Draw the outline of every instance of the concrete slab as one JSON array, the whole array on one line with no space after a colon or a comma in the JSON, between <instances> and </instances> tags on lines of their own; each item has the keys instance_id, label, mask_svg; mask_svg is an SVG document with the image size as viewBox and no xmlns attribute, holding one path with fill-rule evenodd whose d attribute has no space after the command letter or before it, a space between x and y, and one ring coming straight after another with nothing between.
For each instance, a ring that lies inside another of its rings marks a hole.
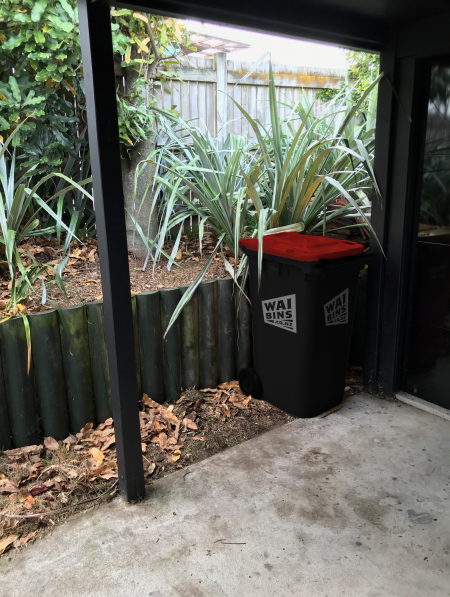
<instances>
[{"instance_id":1,"label":"concrete slab","mask_svg":"<svg viewBox=\"0 0 450 597\"><path fill-rule=\"evenodd\" d=\"M143 597L293 597L422 597L450 595L450 422L408 405L389 402L362 394L347 400L342 410L322 419L297 420L191 467L153 483L144 502L129 506L119 499L72 520L24 551L0 560L1 597L114 597L118 596Z\"/></svg>"}]
</instances>

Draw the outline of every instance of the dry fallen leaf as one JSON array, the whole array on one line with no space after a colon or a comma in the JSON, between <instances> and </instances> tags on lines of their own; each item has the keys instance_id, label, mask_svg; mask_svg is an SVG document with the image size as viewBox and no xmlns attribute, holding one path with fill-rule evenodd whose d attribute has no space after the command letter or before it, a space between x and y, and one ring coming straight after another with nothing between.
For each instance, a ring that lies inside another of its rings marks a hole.
<instances>
[{"instance_id":1,"label":"dry fallen leaf","mask_svg":"<svg viewBox=\"0 0 450 597\"><path fill-rule=\"evenodd\" d=\"M17 483L6 478L0 480L0 493L14 493L18 491L18 485Z\"/></svg>"},{"instance_id":2,"label":"dry fallen leaf","mask_svg":"<svg viewBox=\"0 0 450 597\"><path fill-rule=\"evenodd\" d=\"M153 473L156 467L156 464L154 463L150 463L147 469L145 475L146 473L146 477L147 476Z\"/></svg>"},{"instance_id":3,"label":"dry fallen leaf","mask_svg":"<svg viewBox=\"0 0 450 597\"><path fill-rule=\"evenodd\" d=\"M4 520L3 525L3 531L10 530L14 530L18 525L20 521L19 519L9 518Z\"/></svg>"},{"instance_id":4,"label":"dry fallen leaf","mask_svg":"<svg viewBox=\"0 0 450 597\"><path fill-rule=\"evenodd\" d=\"M89 451L95 460L97 462L101 463L104 459L105 456L104 455L98 448L92 447Z\"/></svg>"},{"instance_id":5,"label":"dry fallen leaf","mask_svg":"<svg viewBox=\"0 0 450 597\"><path fill-rule=\"evenodd\" d=\"M101 475L100 474L100 478L107 480L111 479L112 478L116 478L118 477L118 473L116 472L112 472Z\"/></svg>"},{"instance_id":6,"label":"dry fallen leaf","mask_svg":"<svg viewBox=\"0 0 450 597\"><path fill-rule=\"evenodd\" d=\"M30 491L31 496L33 496L33 497L41 494L44 493L50 489L45 485L43 485L41 486L32 488Z\"/></svg>"},{"instance_id":7,"label":"dry fallen leaf","mask_svg":"<svg viewBox=\"0 0 450 597\"><path fill-rule=\"evenodd\" d=\"M229 382L222 383L217 386L221 389L228 390L234 388L239 388L239 382L237 381L231 381Z\"/></svg>"},{"instance_id":8,"label":"dry fallen leaf","mask_svg":"<svg viewBox=\"0 0 450 597\"><path fill-rule=\"evenodd\" d=\"M2 539L0 539L0 555L4 553L4 551L8 549L18 538L18 535L10 535Z\"/></svg>"},{"instance_id":9,"label":"dry fallen leaf","mask_svg":"<svg viewBox=\"0 0 450 597\"><path fill-rule=\"evenodd\" d=\"M58 450L60 446L59 445L57 441L54 438L50 437L45 437L44 440L44 445L47 449L52 450Z\"/></svg>"},{"instance_id":10,"label":"dry fallen leaf","mask_svg":"<svg viewBox=\"0 0 450 597\"><path fill-rule=\"evenodd\" d=\"M115 435L114 435L110 438L103 444L102 449L104 451L108 448L115 443Z\"/></svg>"},{"instance_id":11,"label":"dry fallen leaf","mask_svg":"<svg viewBox=\"0 0 450 597\"><path fill-rule=\"evenodd\" d=\"M145 405L151 408L161 409L161 405L152 399L145 393L144 392L142 399Z\"/></svg>"},{"instance_id":12,"label":"dry fallen leaf","mask_svg":"<svg viewBox=\"0 0 450 597\"><path fill-rule=\"evenodd\" d=\"M20 545L22 546L24 545L31 539L36 535L37 531L32 531L24 537L23 536L20 540Z\"/></svg>"},{"instance_id":13,"label":"dry fallen leaf","mask_svg":"<svg viewBox=\"0 0 450 597\"><path fill-rule=\"evenodd\" d=\"M33 504L35 503L35 500L30 494L27 498L27 502L32 505Z\"/></svg>"},{"instance_id":14,"label":"dry fallen leaf","mask_svg":"<svg viewBox=\"0 0 450 597\"><path fill-rule=\"evenodd\" d=\"M147 449L147 445L145 443L141 442L141 447L142 453L144 453L145 454Z\"/></svg>"},{"instance_id":15,"label":"dry fallen leaf","mask_svg":"<svg viewBox=\"0 0 450 597\"><path fill-rule=\"evenodd\" d=\"M198 427L197 426L193 421L188 418L184 418L182 422L182 423L184 427L184 431L186 431L188 428L192 430L197 430Z\"/></svg>"},{"instance_id":16,"label":"dry fallen leaf","mask_svg":"<svg viewBox=\"0 0 450 597\"><path fill-rule=\"evenodd\" d=\"M195 436L191 439L195 440L204 441L204 437L196 436Z\"/></svg>"},{"instance_id":17,"label":"dry fallen leaf","mask_svg":"<svg viewBox=\"0 0 450 597\"><path fill-rule=\"evenodd\" d=\"M30 445L32 446L27 446L10 450L3 451L8 457L12 457L17 456L28 453L36 452L40 452L44 446L40 445Z\"/></svg>"},{"instance_id":18,"label":"dry fallen leaf","mask_svg":"<svg viewBox=\"0 0 450 597\"><path fill-rule=\"evenodd\" d=\"M98 467L89 472L89 477L94 477L100 475L104 473L111 467L111 463L103 463Z\"/></svg>"}]
</instances>

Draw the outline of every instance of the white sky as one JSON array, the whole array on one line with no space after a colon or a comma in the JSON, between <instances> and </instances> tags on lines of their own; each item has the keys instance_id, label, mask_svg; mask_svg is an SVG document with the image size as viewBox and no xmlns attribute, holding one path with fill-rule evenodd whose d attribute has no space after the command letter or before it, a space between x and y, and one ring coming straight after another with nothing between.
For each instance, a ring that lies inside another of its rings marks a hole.
<instances>
[{"instance_id":1,"label":"white sky","mask_svg":"<svg viewBox=\"0 0 450 597\"><path fill-rule=\"evenodd\" d=\"M184 24L190 32L204 33L233 41L237 41L251 45L251 48L233 52L229 56L230 60L239 61L256 62L269 50L272 55L272 62L278 64L287 64L301 66L336 69L348 69L344 51L341 48L266 34L190 20L185 20Z\"/></svg>"}]
</instances>

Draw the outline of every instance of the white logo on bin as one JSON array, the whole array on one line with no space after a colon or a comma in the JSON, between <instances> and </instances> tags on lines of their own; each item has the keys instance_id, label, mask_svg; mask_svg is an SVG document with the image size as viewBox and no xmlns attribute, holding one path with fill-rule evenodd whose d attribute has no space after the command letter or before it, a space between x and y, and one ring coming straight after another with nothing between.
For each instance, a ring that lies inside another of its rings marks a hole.
<instances>
[{"instance_id":1,"label":"white logo on bin","mask_svg":"<svg viewBox=\"0 0 450 597\"><path fill-rule=\"evenodd\" d=\"M295 294L285 296L263 301L262 303L264 322L295 333L297 332L296 325L296 298Z\"/></svg>"},{"instance_id":2,"label":"white logo on bin","mask_svg":"<svg viewBox=\"0 0 450 597\"><path fill-rule=\"evenodd\" d=\"M348 288L324 305L325 318L326 326L344 324L348 324L348 310L349 290Z\"/></svg>"}]
</instances>

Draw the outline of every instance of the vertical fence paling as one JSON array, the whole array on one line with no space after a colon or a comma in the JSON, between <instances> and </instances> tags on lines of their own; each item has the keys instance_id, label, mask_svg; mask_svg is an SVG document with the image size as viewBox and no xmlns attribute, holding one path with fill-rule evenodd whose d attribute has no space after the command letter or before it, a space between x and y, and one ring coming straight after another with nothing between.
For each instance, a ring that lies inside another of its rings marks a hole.
<instances>
[{"instance_id":1,"label":"vertical fence paling","mask_svg":"<svg viewBox=\"0 0 450 597\"><path fill-rule=\"evenodd\" d=\"M199 296L199 349L200 371L200 387L207 388L212 388L216 386L218 382L217 349L217 280L205 282L200 285L198 290Z\"/></svg>"},{"instance_id":2,"label":"vertical fence paling","mask_svg":"<svg viewBox=\"0 0 450 597\"><path fill-rule=\"evenodd\" d=\"M25 327L21 317L8 320L0 325L0 341L8 409L13 445L20 446L37 444L40 437L33 364L28 373L28 353Z\"/></svg>"},{"instance_id":3,"label":"vertical fence paling","mask_svg":"<svg viewBox=\"0 0 450 597\"><path fill-rule=\"evenodd\" d=\"M31 345L35 375L35 379L42 435L60 438L66 438L69 433L69 421L61 346L59 314L55 311L46 311L28 316L32 341Z\"/></svg>"},{"instance_id":4,"label":"vertical fence paling","mask_svg":"<svg viewBox=\"0 0 450 597\"><path fill-rule=\"evenodd\" d=\"M63 359L69 415L70 431L77 434L83 426L89 422L95 423L94 394L92 380L87 315L85 306L77 306L63 309L68 331L68 338L62 324L60 327Z\"/></svg>"},{"instance_id":5,"label":"vertical fence paling","mask_svg":"<svg viewBox=\"0 0 450 597\"><path fill-rule=\"evenodd\" d=\"M163 364L162 341L162 331L160 307L160 295L158 291L154 291L137 295L138 316L140 353L142 388L141 390L157 402L164 403L164 385Z\"/></svg>"},{"instance_id":6,"label":"vertical fence paling","mask_svg":"<svg viewBox=\"0 0 450 597\"><path fill-rule=\"evenodd\" d=\"M190 300L185 306L180 317L181 353L182 387L187 388L200 387L199 354L199 331L198 298L198 291L196 291ZM182 297L185 293L188 286L183 286L179 288Z\"/></svg>"},{"instance_id":7,"label":"vertical fence paling","mask_svg":"<svg viewBox=\"0 0 450 597\"><path fill-rule=\"evenodd\" d=\"M165 400L172 402L178 400L181 389L181 362L180 339L180 320L178 318L169 331L163 341L163 358L164 388ZM171 317L176 308L180 298L180 292L178 288L160 291L161 311L161 329L163 337L166 331Z\"/></svg>"},{"instance_id":8,"label":"vertical fence paling","mask_svg":"<svg viewBox=\"0 0 450 597\"><path fill-rule=\"evenodd\" d=\"M111 389L110 390L109 369L105 333L103 305L103 301L97 301L86 304L89 340L92 380L94 393L95 413L97 422L103 422L112 416Z\"/></svg>"},{"instance_id":9,"label":"vertical fence paling","mask_svg":"<svg viewBox=\"0 0 450 597\"><path fill-rule=\"evenodd\" d=\"M235 379L236 375L236 323L234 297L235 284L232 278L217 280L218 306L218 328L217 332L218 354L218 381L221 383Z\"/></svg>"}]
</instances>

